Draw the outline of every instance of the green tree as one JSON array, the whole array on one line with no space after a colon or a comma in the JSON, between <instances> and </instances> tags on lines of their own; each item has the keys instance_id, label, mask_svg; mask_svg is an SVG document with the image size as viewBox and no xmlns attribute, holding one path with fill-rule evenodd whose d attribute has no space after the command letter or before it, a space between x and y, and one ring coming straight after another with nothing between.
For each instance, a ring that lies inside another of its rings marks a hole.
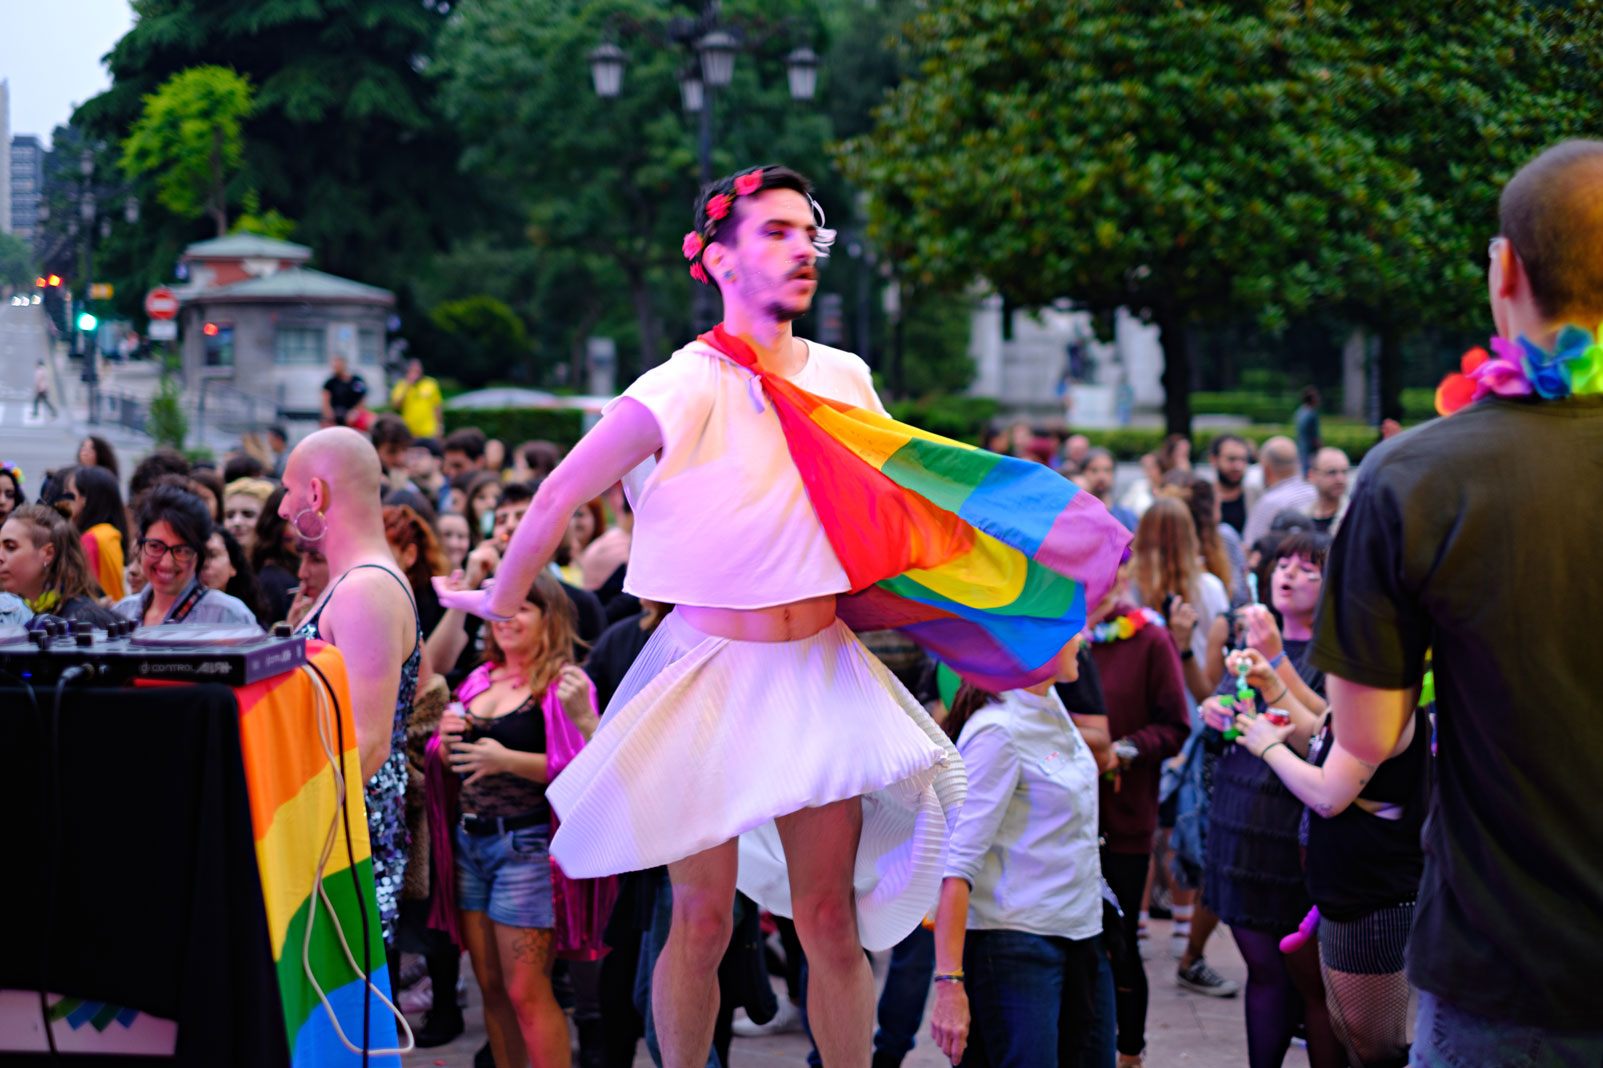
<instances>
[{"instance_id":1,"label":"green tree","mask_svg":"<svg viewBox=\"0 0 1603 1068\"><path fill-rule=\"evenodd\" d=\"M8 285L20 289L30 289L35 278L33 250L28 243L10 233L0 233L0 286Z\"/></svg>"},{"instance_id":2,"label":"green tree","mask_svg":"<svg viewBox=\"0 0 1603 1068\"><path fill-rule=\"evenodd\" d=\"M1018 305L1035 306L1068 295L1101 314L1128 305L1158 324L1165 350L1165 418L1170 432L1189 432L1189 332L1248 312L1273 329L1304 308L1339 297L1347 278L1375 271L1380 251L1409 251L1401 236L1413 219L1436 211L1406 168L1378 153L1373 138L1340 122L1327 85L1298 59L1307 42L1301 3L1245 2L1199 5L1111 0L1066 4L1045 0L950 0L932 4L908 24L907 41L920 61L918 76L892 91L873 132L846 145L841 155L848 175L873 193L874 232L901 254L915 282L956 287L981 277Z\"/></svg>"},{"instance_id":3,"label":"green tree","mask_svg":"<svg viewBox=\"0 0 1603 1068\"><path fill-rule=\"evenodd\" d=\"M229 69L210 65L191 68L172 76L153 93L144 96L142 113L123 143L122 169L131 179L152 178L158 201L179 218L210 217L219 238L228 232L228 187L243 162L242 124L252 112L252 88L248 79Z\"/></svg>"},{"instance_id":4,"label":"green tree","mask_svg":"<svg viewBox=\"0 0 1603 1068\"><path fill-rule=\"evenodd\" d=\"M441 366L450 368L452 376L469 385L483 385L505 371L515 368L526 373L529 350L527 334L523 322L505 303L490 296L480 295L444 303L434 308L429 317L438 334L435 342Z\"/></svg>"}]
</instances>

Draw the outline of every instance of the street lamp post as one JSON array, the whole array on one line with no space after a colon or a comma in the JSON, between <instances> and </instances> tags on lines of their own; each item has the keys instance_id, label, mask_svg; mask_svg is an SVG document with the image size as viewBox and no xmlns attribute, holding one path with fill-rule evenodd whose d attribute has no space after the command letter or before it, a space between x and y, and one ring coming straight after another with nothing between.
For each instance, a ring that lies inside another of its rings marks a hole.
<instances>
[{"instance_id":1,"label":"street lamp post","mask_svg":"<svg viewBox=\"0 0 1603 1068\"><path fill-rule=\"evenodd\" d=\"M699 179L703 188L714 179L712 157L715 137L714 100L717 90L726 88L732 81L736 57L742 48L741 40L721 18L718 0L707 0L698 19L674 19L667 31L672 43L687 53L687 62L678 75L683 110L697 118ZM604 100L618 97L628 55L614 42L606 41L588 53L595 93ZM787 80L792 98L797 101L811 101L815 94L820 59L811 48L801 44L786 57ZM693 313L697 334L711 328L716 320L711 286L696 286Z\"/></svg>"}]
</instances>

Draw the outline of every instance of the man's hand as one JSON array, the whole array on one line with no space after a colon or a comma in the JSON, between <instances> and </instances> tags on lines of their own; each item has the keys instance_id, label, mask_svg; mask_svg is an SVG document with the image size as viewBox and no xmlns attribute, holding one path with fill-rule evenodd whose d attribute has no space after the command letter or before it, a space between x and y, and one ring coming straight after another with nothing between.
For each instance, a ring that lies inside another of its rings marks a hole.
<instances>
[{"instance_id":1,"label":"man's hand","mask_svg":"<svg viewBox=\"0 0 1603 1068\"><path fill-rule=\"evenodd\" d=\"M1242 713L1237 715L1234 722L1235 727L1241 732L1235 740L1236 744L1245 747L1253 756L1261 758L1268 747L1276 743L1285 743L1294 730L1292 724L1276 725L1265 716Z\"/></svg>"},{"instance_id":2,"label":"man's hand","mask_svg":"<svg viewBox=\"0 0 1603 1068\"><path fill-rule=\"evenodd\" d=\"M931 1035L936 1046L947 1056L953 1065L959 1064L965 1049L970 1028L970 1014L966 991L961 982L937 982L936 987L936 997L931 1019Z\"/></svg>"}]
</instances>

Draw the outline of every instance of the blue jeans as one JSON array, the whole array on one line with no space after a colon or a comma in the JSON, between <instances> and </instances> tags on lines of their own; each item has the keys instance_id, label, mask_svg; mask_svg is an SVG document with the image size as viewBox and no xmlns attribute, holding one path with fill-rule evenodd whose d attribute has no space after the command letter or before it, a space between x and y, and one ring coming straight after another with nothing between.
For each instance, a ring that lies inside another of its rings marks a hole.
<instances>
[{"instance_id":1,"label":"blue jeans","mask_svg":"<svg viewBox=\"0 0 1603 1068\"><path fill-rule=\"evenodd\" d=\"M972 1028L960 1068L1079 1068L1083 1050L1092 1034L1101 954L1098 937L1076 940L1005 930L968 930L966 937L964 965Z\"/></svg>"},{"instance_id":2,"label":"blue jeans","mask_svg":"<svg viewBox=\"0 0 1603 1068\"><path fill-rule=\"evenodd\" d=\"M878 1003L878 1028L874 1036L874 1066L878 1068L900 1065L904 1057L913 1049L922 1024L935 965L934 933L921 924L893 948L885 984Z\"/></svg>"},{"instance_id":3,"label":"blue jeans","mask_svg":"<svg viewBox=\"0 0 1603 1068\"><path fill-rule=\"evenodd\" d=\"M1588 1068L1603 1064L1603 1029L1586 1032L1559 1031L1489 1019L1470 1013L1427 991L1421 990L1412 1057L1414 1068Z\"/></svg>"},{"instance_id":4,"label":"blue jeans","mask_svg":"<svg viewBox=\"0 0 1603 1068\"><path fill-rule=\"evenodd\" d=\"M1080 1068L1115 1068L1117 1057L1116 1041L1117 1033L1117 1011L1115 982L1111 963L1098 937L1096 986L1093 992L1094 1019L1079 1064Z\"/></svg>"}]
</instances>

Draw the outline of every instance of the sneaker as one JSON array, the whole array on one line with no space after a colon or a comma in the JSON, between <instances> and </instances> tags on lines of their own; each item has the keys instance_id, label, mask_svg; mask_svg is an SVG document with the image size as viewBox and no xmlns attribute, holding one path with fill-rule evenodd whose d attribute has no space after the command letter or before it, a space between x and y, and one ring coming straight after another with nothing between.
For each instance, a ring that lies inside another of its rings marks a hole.
<instances>
[{"instance_id":1,"label":"sneaker","mask_svg":"<svg viewBox=\"0 0 1603 1068\"><path fill-rule=\"evenodd\" d=\"M779 1001L779 1007L774 1018L764 1024L756 1024L751 1021L743 1008L736 1010L731 1025L731 1031L737 1037L764 1037L783 1033L800 1031L802 1027L800 1009L783 996Z\"/></svg>"},{"instance_id":2,"label":"sneaker","mask_svg":"<svg viewBox=\"0 0 1603 1068\"><path fill-rule=\"evenodd\" d=\"M425 1015L422 1024L414 1033L414 1042L418 1048L431 1048L447 1044L464 1032L464 1020L462 1010L454 1005L429 1010Z\"/></svg>"},{"instance_id":3,"label":"sneaker","mask_svg":"<svg viewBox=\"0 0 1603 1068\"><path fill-rule=\"evenodd\" d=\"M1191 992L1212 997L1226 998L1235 996L1239 989L1239 983L1221 976L1207 964L1204 958L1199 957L1187 968L1177 971L1176 976L1177 985Z\"/></svg>"}]
</instances>

